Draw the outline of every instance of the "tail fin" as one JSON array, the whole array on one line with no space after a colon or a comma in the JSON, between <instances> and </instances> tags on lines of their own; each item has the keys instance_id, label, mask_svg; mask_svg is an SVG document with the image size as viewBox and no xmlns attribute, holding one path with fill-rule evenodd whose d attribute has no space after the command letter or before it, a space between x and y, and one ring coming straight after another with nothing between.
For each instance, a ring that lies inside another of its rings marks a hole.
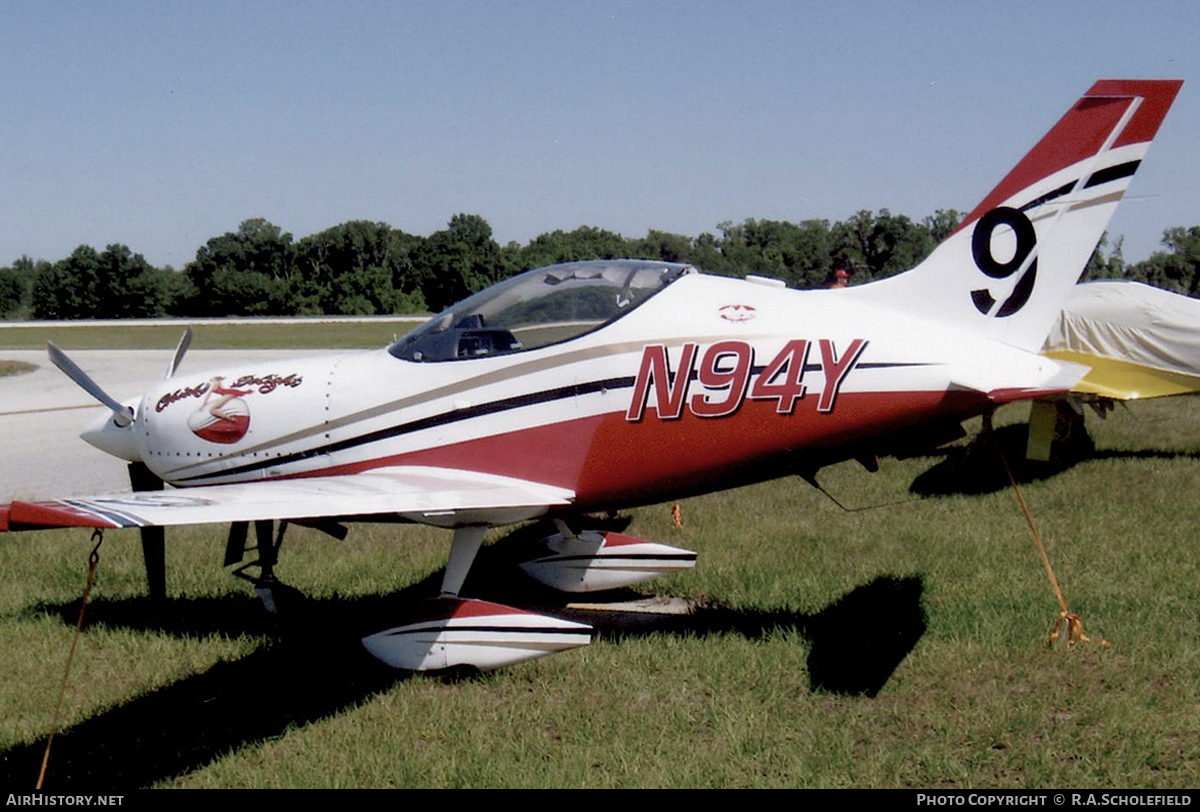
<instances>
[{"instance_id":1,"label":"tail fin","mask_svg":"<svg viewBox=\"0 0 1200 812\"><path fill-rule=\"evenodd\" d=\"M905 274L848 291L856 296L945 324L978 332L1022 349L1039 350L1070 289L1077 281L1183 82L1175 80L1101 80L1097 82L923 262Z\"/></svg>"}]
</instances>

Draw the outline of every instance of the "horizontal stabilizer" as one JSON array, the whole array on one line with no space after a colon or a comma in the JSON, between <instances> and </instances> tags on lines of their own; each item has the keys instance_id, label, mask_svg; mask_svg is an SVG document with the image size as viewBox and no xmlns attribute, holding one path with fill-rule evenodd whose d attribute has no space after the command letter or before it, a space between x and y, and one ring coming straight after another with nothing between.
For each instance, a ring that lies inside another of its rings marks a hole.
<instances>
[{"instance_id":1,"label":"horizontal stabilizer","mask_svg":"<svg viewBox=\"0 0 1200 812\"><path fill-rule=\"evenodd\" d=\"M950 376L951 386L984 394L995 403L1000 404L1043 396L1069 392L1088 371L1090 367L1080 364L1054 360L1029 354L1023 364L965 366L952 370Z\"/></svg>"}]
</instances>

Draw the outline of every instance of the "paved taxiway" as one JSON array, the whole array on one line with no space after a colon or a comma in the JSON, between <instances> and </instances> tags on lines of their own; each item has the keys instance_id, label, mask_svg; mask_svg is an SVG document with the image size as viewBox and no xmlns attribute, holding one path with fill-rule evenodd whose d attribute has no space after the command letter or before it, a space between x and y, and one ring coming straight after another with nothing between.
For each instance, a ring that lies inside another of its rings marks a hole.
<instances>
[{"instance_id":1,"label":"paved taxiway","mask_svg":"<svg viewBox=\"0 0 1200 812\"><path fill-rule=\"evenodd\" d=\"M129 490L126 463L97 450L78 438L79 432L105 410L49 362L45 351L0 351L0 359L24 361L38 365L36 371L0 378L0 441L3 447L3 462L0 466L0 504L15 499L51 498ZM169 350L139 351L79 350L67 354L118 401L139 397L163 377L172 354ZM287 351L194 351L187 354L176 376L182 383L196 383L208 379L201 373L214 368L263 360L294 358L321 354L319 350Z\"/></svg>"}]
</instances>

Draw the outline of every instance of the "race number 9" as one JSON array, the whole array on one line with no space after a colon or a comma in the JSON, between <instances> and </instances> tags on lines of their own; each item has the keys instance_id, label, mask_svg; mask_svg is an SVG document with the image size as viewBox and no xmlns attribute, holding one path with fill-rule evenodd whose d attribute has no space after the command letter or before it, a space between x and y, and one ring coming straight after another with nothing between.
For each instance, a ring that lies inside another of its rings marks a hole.
<instances>
[{"instance_id":1,"label":"race number 9","mask_svg":"<svg viewBox=\"0 0 1200 812\"><path fill-rule=\"evenodd\" d=\"M1010 277L1022 267L1036 246L1036 232L1030 220L1022 211L1009 207L997 207L984 214L977 223L973 232L971 245L974 262L982 273L993 279L1004 279ZM1007 317L1019 311L1029 299L1036 279L1037 261L1035 257L1008 297L994 314L998 318ZM1015 246L1012 256L1006 261L998 261L992 251L992 238L996 229L1003 226L1012 229L1015 240ZM978 311L986 316L997 303L990 291L984 288L971 291L971 297Z\"/></svg>"}]
</instances>

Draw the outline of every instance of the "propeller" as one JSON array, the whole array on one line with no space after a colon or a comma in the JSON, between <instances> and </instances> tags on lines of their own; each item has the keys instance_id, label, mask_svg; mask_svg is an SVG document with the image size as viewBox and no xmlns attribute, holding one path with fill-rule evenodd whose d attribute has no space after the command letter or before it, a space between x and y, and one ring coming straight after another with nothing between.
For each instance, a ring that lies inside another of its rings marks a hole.
<instances>
[{"instance_id":1,"label":"propeller","mask_svg":"<svg viewBox=\"0 0 1200 812\"><path fill-rule=\"evenodd\" d=\"M47 348L50 359L61 371L98 401L111 410L116 430L105 421L90 428L82 435L84 439L101 449L129 461L128 472L133 492L158 491L164 489L164 482L141 461L129 429L135 417L133 408L121 404L112 397L53 343L47 342ZM158 603L166 599L165 566L165 533L163 527L140 527L140 531L148 588L151 599ZM192 341L193 331L189 326L181 337L165 376L168 380L174 376Z\"/></svg>"},{"instance_id":2,"label":"propeller","mask_svg":"<svg viewBox=\"0 0 1200 812\"><path fill-rule=\"evenodd\" d=\"M172 360L167 370L164 380L168 380L172 378L177 370L192 341L193 335L192 327L188 327L179 341Z\"/></svg>"},{"instance_id":3,"label":"propeller","mask_svg":"<svg viewBox=\"0 0 1200 812\"><path fill-rule=\"evenodd\" d=\"M122 405L101 388L96 382L81 369L64 353L51 342L47 342L47 350L52 363L78 385L105 406L112 410L114 422L121 427L129 426L133 421L134 414L132 408Z\"/></svg>"}]
</instances>

